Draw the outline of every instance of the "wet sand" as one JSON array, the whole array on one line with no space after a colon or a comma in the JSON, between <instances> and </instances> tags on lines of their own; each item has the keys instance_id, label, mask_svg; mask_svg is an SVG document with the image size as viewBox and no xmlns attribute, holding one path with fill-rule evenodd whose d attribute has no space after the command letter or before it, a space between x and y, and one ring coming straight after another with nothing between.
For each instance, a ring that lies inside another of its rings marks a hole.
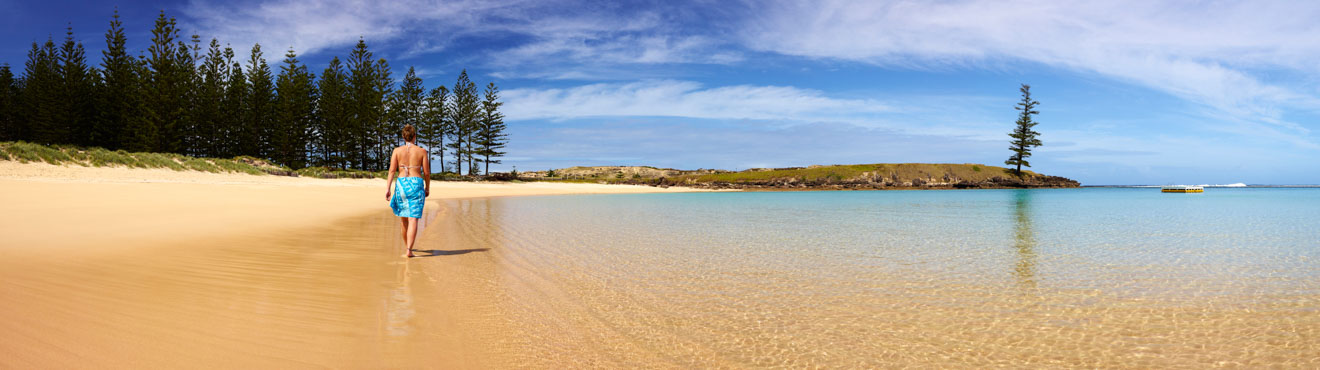
<instances>
[{"instance_id":1,"label":"wet sand","mask_svg":"<svg viewBox=\"0 0 1320 370\"><path fill-rule=\"evenodd\" d=\"M434 266L442 260L461 266L482 257L483 249L465 249L446 233L444 199L521 195L686 191L682 189L584 184L503 184L434 182L418 250L422 257L407 261L397 257L402 250L397 219L387 210L383 180L332 180L134 169L70 167L0 161L0 312L0 367L6 368L351 367L487 367L492 363L477 338L490 327L468 325L492 313L478 309L494 303L470 284L452 284L457 274ZM474 275L460 277L469 280L486 278Z\"/></svg>"}]
</instances>

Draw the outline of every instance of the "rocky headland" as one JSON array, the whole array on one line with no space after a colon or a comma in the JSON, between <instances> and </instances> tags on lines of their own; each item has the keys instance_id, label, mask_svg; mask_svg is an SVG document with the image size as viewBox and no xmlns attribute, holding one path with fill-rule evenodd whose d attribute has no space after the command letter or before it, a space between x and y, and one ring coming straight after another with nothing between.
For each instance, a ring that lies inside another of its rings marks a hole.
<instances>
[{"instance_id":1,"label":"rocky headland","mask_svg":"<svg viewBox=\"0 0 1320 370\"><path fill-rule=\"evenodd\" d=\"M756 168L739 171L713 169L681 170L640 166L609 166L575 167L546 171L525 172L518 176L551 181L614 183L659 186L680 186L711 189L776 190L865 190L888 189L993 189L1016 188L1073 188L1081 186L1079 182L1064 177L1044 175L1029 171L1017 174L1010 169L976 164L937 164L905 163L901 164L826 165L780 168Z\"/></svg>"}]
</instances>

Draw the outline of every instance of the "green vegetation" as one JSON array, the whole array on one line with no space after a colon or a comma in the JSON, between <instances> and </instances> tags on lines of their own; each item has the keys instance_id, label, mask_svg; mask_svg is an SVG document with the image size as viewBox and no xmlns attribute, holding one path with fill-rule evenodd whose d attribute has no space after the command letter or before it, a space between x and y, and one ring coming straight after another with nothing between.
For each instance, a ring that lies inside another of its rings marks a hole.
<instances>
[{"instance_id":1,"label":"green vegetation","mask_svg":"<svg viewBox=\"0 0 1320 370\"><path fill-rule=\"evenodd\" d=\"M199 158L169 153L126 152L122 150L112 151L101 148L85 148L74 146L49 146L19 141L20 142L0 142L0 160L14 160L21 163L36 162L43 162L56 165L67 164L95 167L166 168L177 171L191 170L215 173L228 172L233 173L285 175L295 173L285 167L277 166L256 158L240 156L232 159ZM361 173L371 174L366 177L379 177L377 173L360 171L330 172L337 177L357 177ZM353 176L338 176L341 172Z\"/></svg>"},{"instance_id":2,"label":"green vegetation","mask_svg":"<svg viewBox=\"0 0 1320 370\"><path fill-rule=\"evenodd\" d=\"M384 178L386 175L386 171L368 171L349 169L344 169L325 167L307 167L293 171L299 176L306 177L329 178Z\"/></svg>"},{"instance_id":3,"label":"green vegetation","mask_svg":"<svg viewBox=\"0 0 1320 370\"><path fill-rule=\"evenodd\" d=\"M292 49L287 51L277 69L267 63L261 45L252 45L246 58L213 37L208 44L199 36L184 37L176 21L163 11L156 17L144 50L128 51L126 32L116 10L105 34L105 46L99 65L88 62L84 47L69 26L61 43L51 39L32 44L22 68L21 75L0 61L0 141L23 141L45 145L72 145L88 148L75 163L87 165L108 164L222 171L234 170L214 160L195 161L170 154L148 155L139 153L164 153L209 158L254 157L290 168L319 167L372 172L386 169L392 147L401 144L400 129L407 123L419 128L419 144L429 147L445 172L446 148L475 175L478 164L498 163L507 140L496 84L488 83L484 101L464 69L451 95L443 85L427 91L413 69L397 84L387 61L374 55L361 38L343 61L334 56L318 80ZM31 148L15 150L42 160L64 161L55 154ZM314 173L357 176L365 173L346 170L309 170ZM115 150L135 152L131 161Z\"/></svg>"},{"instance_id":4,"label":"green vegetation","mask_svg":"<svg viewBox=\"0 0 1320 370\"><path fill-rule=\"evenodd\" d=\"M22 141L15 143L5 143L1 144L6 152L20 162L24 163L32 161L43 161L52 164L58 164L70 161L72 158L67 154L61 150L46 146L28 143Z\"/></svg>"},{"instance_id":5,"label":"green vegetation","mask_svg":"<svg viewBox=\"0 0 1320 370\"><path fill-rule=\"evenodd\" d=\"M168 168L177 171L181 171L186 168L178 161L184 157L176 155L159 153L133 153L141 167L148 168Z\"/></svg>"},{"instance_id":6,"label":"green vegetation","mask_svg":"<svg viewBox=\"0 0 1320 370\"><path fill-rule=\"evenodd\" d=\"M504 103L499 101L499 89L494 83L490 83L485 90L484 99L481 103L483 108L473 140L477 150L471 154L484 157L481 162L485 164L485 174L489 175L489 165L502 163L497 159L491 159L502 157L508 153L501 151L507 144L506 124L504 122L504 116L498 110Z\"/></svg>"},{"instance_id":7,"label":"green vegetation","mask_svg":"<svg viewBox=\"0 0 1320 370\"><path fill-rule=\"evenodd\" d=\"M482 113L476 85L469 78L464 68L454 85L453 91L454 97L448 110L452 134L447 147L451 149L455 159L452 163L454 164L456 173L463 174L463 164L467 164L469 174L476 174L476 155L478 151L474 147L474 136L479 129Z\"/></svg>"},{"instance_id":8,"label":"green vegetation","mask_svg":"<svg viewBox=\"0 0 1320 370\"><path fill-rule=\"evenodd\" d=\"M117 151L111 151L100 148L94 148L87 151L89 161L92 166L99 167L115 166L132 167L136 167L137 160L127 152L121 150Z\"/></svg>"},{"instance_id":9,"label":"green vegetation","mask_svg":"<svg viewBox=\"0 0 1320 370\"><path fill-rule=\"evenodd\" d=\"M1042 142L1038 138L1039 133L1032 129L1039 123L1032 120L1032 116L1040 112L1033 109L1039 102L1032 100L1030 94L1030 85L1022 84L1020 88L1022 99L1014 109L1021 111L1015 128L1009 135L1012 139L1010 149L1014 154L1004 163L1011 166L1016 166L1015 175L1022 177L1022 166L1031 167L1026 159L1032 155L1031 151L1033 147L1041 146Z\"/></svg>"}]
</instances>

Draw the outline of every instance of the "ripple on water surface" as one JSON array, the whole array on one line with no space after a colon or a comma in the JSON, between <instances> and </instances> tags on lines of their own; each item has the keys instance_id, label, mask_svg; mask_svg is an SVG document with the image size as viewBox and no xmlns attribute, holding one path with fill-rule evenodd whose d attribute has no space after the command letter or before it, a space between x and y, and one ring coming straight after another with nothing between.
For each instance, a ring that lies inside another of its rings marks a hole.
<instances>
[{"instance_id":1,"label":"ripple on water surface","mask_svg":"<svg viewBox=\"0 0 1320 370\"><path fill-rule=\"evenodd\" d=\"M1107 367L1205 367L1221 365L1320 368L1320 189L1214 189L1203 194L1168 195L1147 189L1071 189L1067 190L708 193L522 197L439 201L418 243L420 258L402 261L397 220L385 213L303 231L200 240L126 257L68 254L0 261L0 367L194 367L199 364L257 367L655 368L770 367L882 368L917 364L935 367L1032 366Z\"/></svg>"},{"instance_id":2,"label":"ripple on water surface","mask_svg":"<svg viewBox=\"0 0 1320 370\"><path fill-rule=\"evenodd\" d=\"M512 198L450 203L465 210L469 229L499 230L491 241L500 272L501 311L513 328L503 345L514 364L765 366L873 367L903 364L1136 366L1287 365L1306 367L1320 366L1320 317L1316 266L1320 191L1223 190L1179 198L1141 189L1087 189L1075 190L669 194Z\"/></svg>"}]
</instances>

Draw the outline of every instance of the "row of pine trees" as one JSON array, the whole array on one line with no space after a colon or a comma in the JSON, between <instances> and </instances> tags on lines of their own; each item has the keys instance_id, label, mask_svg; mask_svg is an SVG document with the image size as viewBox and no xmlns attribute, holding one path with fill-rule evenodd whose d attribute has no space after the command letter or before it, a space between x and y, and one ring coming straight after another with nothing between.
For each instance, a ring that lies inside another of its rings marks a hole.
<instances>
[{"instance_id":1,"label":"row of pine trees","mask_svg":"<svg viewBox=\"0 0 1320 370\"><path fill-rule=\"evenodd\" d=\"M406 123L419 128L418 144L431 149L433 159L440 159L440 172L476 174L500 162L507 139L497 86L490 82L482 93L463 70L450 90L443 85L427 90L411 66L397 87L386 59L376 59L361 38L344 61L335 56L317 79L290 49L275 71L267 63L260 45L254 45L246 61L236 60L236 53L213 38L204 50L199 36L182 39L174 19L161 12L155 23L148 51L130 56L117 10L105 35L106 46L99 67L89 66L82 43L75 40L70 26L62 46L49 39L42 45L33 42L22 76L16 77L8 64L0 65L0 141L22 140L46 144L67 144L116 150L164 152L204 157L252 156L295 168L318 166L376 171L386 168L392 147L401 144L399 132Z\"/></svg>"}]
</instances>

